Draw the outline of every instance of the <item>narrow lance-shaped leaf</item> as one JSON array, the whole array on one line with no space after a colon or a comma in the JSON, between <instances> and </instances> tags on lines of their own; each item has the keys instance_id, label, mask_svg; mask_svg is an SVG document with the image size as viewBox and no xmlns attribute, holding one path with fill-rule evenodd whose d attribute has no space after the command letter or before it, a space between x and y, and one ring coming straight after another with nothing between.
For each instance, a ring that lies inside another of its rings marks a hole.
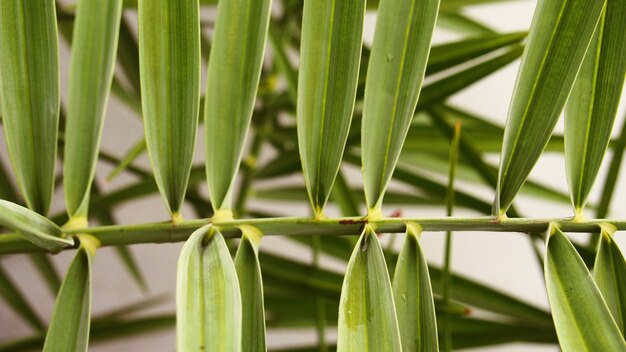
<instances>
[{"instance_id":1,"label":"narrow lance-shaped leaf","mask_svg":"<svg viewBox=\"0 0 626 352\"><path fill-rule=\"evenodd\" d=\"M13 203L4 200L0 200L0 225L5 226L16 231L29 241L36 245L52 252L58 251L65 247L73 245L74 241L70 238L63 238L63 231L54 223L48 219L28 209Z\"/></svg>"},{"instance_id":2,"label":"narrow lance-shaped leaf","mask_svg":"<svg viewBox=\"0 0 626 352\"><path fill-rule=\"evenodd\" d=\"M615 120L626 75L626 42L623 37L626 32L626 1L607 1L607 5L588 50L584 61L565 109L565 156L568 180L572 202L577 215L582 213L590 191L596 178L611 137L611 131Z\"/></svg>"},{"instance_id":3,"label":"narrow lance-shaped leaf","mask_svg":"<svg viewBox=\"0 0 626 352\"><path fill-rule=\"evenodd\" d=\"M222 234L215 228L209 225L194 232L184 246L179 257L177 273L177 350L182 351L241 351L242 329L242 309L240 291L236 270Z\"/></svg>"},{"instance_id":4,"label":"narrow lance-shaped leaf","mask_svg":"<svg viewBox=\"0 0 626 352\"><path fill-rule=\"evenodd\" d=\"M529 37L523 57L509 110L505 131L499 170L498 187L494 211L499 215L504 215L545 148L572 87L605 4L605 0L563 0L561 1L539 1L537 5L529 33Z\"/></svg>"},{"instance_id":5,"label":"narrow lance-shaped leaf","mask_svg":"<svg viewBox=\"0 0 626 352\"><path fill-rule=\"evenodd\" d=\"M553 317L560 345L564 352L575 351L626 351L626 344L597 286L587 268L574 247L566 236L558 228L550 226L545 265L545 275L547 290Z\"/></svg>"},{"instance_id":6,"label":"narrow lance-shaped leaf","mask_svg":"<svg viewBox=\"0 0 626 352\"><path fill-rule=\"evenodd\" d=\"M259 230L250 226L244 225L240 227L242 233L242 237L235 258L234 262L240 286L242 310L242 352L259 352L266 351L266 335L263 282L262 281L261 270L258 258L258 247L262 235Z\"/></svg>"},{"instance_id":7,"label":"narrow lance-shaped leaf","mask_svg":"<svg viewBox=\"0 0 626 352\"><path fill-rule=\"evenodd\" d=\"M595 281L615 321L622 332L622 336L626 336L625 332L626 322L626 263L621 251L613 237L615 230L613 226L603 223L602 228L600 246L598 250L594 267L594 275Z\"/></svg>"},{"instance_id":8,"label":"narrow lance-shaped leaf","mask_svg":"<svg viewBox=\"0 0 626 352\"><path fill-rule=\"evenodd\" d=\"M71 264L58 294L42 352L72 352L87 351L89 339L91 307L92 261L99 244L96 239L87 235L80 235L81 246Z\"/></svg>"},{"instance_id":9,"label":"narrow lance-shaped leaf","mask_svg":"<svg viewBox=\"0 0 626 352\"><path fill-rule=\"evenodd\" d=\"M397 312L403 351L438 351L437 323L431 285L426 260L419 243L419 237L421 230L418 225L408 223L405 241L399 255L393 279L393 294Z\"/></svg>"},{"instance_id":10,"label":"narrow lance-shaped leaf","mask_svg":"<svg viewBox=\"0 0 626 352\"><path fill-rule=\"evenodd\" d=\"M298 84L298 105L297 110L298 142L304 175L312 207L316 216L321 216L339 168L347 139L355 103L363 34L363 22L365 11L365 0L348 1L338 0L308 0L304 3L300 68Z\"/></svg>"},{"instance_id":11,"label":"narrow lance-shaped leaf","mask_svg":"<svg viewBox=\"0 0 626 352\"><path fill-rule=\"evenodd\" d=\"M391 285L383 253L374 230L368 224L355 247L349 262L343 283L339 308L338 339L337 351L341 352L348 351L401 351L401 341Z\"/></svg>"},{"instance_id":12,"label":"narrow lance-shaped leaf","mask_svg":"<svg viewBox=\"0 0 626 352\"><path fill-rule=\"evenodd\" d=\"M439 0L382 0L380 4L366 82L363 112L362 150L363 178L367 205L371 214L379 212L385 190L392 175L416 107L428 57L432 34L437 16Z\"/></svg>"},{"instance_id":13,"label":"narrow lance-shaped leaf","mask_svg":"<svg viewBox=\"0 0 626 352\"><path fill-rule=\"evenodd\" d=\"M3 125L8 151L18 184L30 209L45 215L49 208L53 192L59 116L59 79L58 42L55 7L54 0L31 1L13 0L2 0L0 5L0 98L3 120Z\"/></svg>"},{"instance_id":14,"label":"narrow lance-shaped leaf","mask_svg":"<svg viewBox=\"0 0 626 352\"><path fill-rule=\"evenodd\" d=\"M217 17L208 67L207 88L204 115L205 126L206 168L209 193L214 210L229 210L231 206L231 194L234 181L238 171L244 145L254 106L265 49L271 5L271 0L246 1L242 0L221 0L218 4Z\"/></svg>"},{"instance_id":15,"label":"narrow lance-shaped leaf","mask_svg":"<svg viewBox=\"0 0 626 352\"><path fill-rule=\"evenodd\" d=\"M67 210L70 218L78 217L86 218L91 184L94 177L103 125L115 63L122 5L122 0L79 0L74 25L68 94L67 114L64 150L64 187Z\"/></svg>"},{"instance_id":16,"label":"narrow lance-shaped leaf","mask_svg":"<svg viewBox=\"0 0 626 352\"><path fill-rule=\"evenodd\" d=\"M200 88L200 29L198 0L139 0L139 44L142 106L146 136L147 147L154 171L156 182L174 219L178 218L178 212L183 201L188 182L196 138Z\"/></svg>"}]
</instances>

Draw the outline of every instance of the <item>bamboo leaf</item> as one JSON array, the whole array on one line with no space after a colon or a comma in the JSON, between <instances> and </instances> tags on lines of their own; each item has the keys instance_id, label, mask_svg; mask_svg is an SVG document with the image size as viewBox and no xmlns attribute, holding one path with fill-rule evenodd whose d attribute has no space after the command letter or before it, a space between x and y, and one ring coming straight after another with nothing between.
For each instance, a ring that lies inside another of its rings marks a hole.
<instances>
[{"instance_id":1,"label":"bamboo leaf","mask_svg":"<svg viewBox=\"0 0 626 352\"><path fill-rule=\"evenodd\" d=\"M63 238L63 232L56 224L44 217L28 209L13 203L0 199L0 225L5 226L18 232L26 239L36 245L52 252L58 251L65 247L73 245L74 241L70 238Z\"/></svg>"},{"instance_id":2,"label":"bamboo leaf","mask_svg":"<svg viewBox=\"0 0 626 352\"><path fill-rule=\"evenodd\" d=\"M382 250L378 241L376 233L367 225L355 247L347 267L340 300L339 314L337 351L401 351L401 344L392 290Z\"/></svg>"},{"instance_id":3,"label":"bamboo leaf","mask_svg":"<svg viewBox=\"0 0 626 352\"><path fill-rule=\"evenodd\" d=\"M49 0L36 2L15 0L0 1L0 82L0 101L2 109L3 125L8 151L19 187L30 209L45 215L49 208L53 192L60 102L59 81L58 43L55 8L55 1Z\"/></svg>"},{"instance_id":4,"label":"bamboo leaf","mask_svg":"<svg viewBox=\"0 0 626 352\"><path fill-rule=\"evenodd\" d=\"M440 45L432 47L430 54L426 71L426 75L433 74L466 62L485 54L513 44L519 43L527 36L527 32L516 32L505 34L492 34L473 37L459 41Z\"/></svg>"},{"instance_id":5,"label":"bamboo leaf","mask_svg":"<svg viewBox=\"0 0 626 352\"><path fill-rule=\"evenodd\" d=\"M96 240L84 235L81 239L81 246L71 264L58 294L42 352L70 352L87 351L89 339L91 306L92 262L97 245Z\"/></svg>"},{"instance_id":6,"label":"bamboo leaf","mask_svg":"<svg viewBox=\"0 0 626 352\"><path fill-rule=\"evenodd\" d=\"M383 196L396 164L416 106L424 74L439 4L438 0L419 1L411 0L395 1L383 0L380 4L365 88L362 143L363 180L368 210L373 213L379 212Z\"/></svg>"},{"instance_id":7,"label":"bamboo leaf","mask_svg":"<svg viewBox=\"0 0 626 352\"><path fill-rule=\"evenodd\" d=\"M2 266L0 266L0 295L4 300L13 310L17 314L33 328L37 331L44 331L45 327L41 320L25 297L23 295L18 288L7 274Z\"/></svg>"},{"instance_id":8,"label":"bamboo leaf","mask_svg":"<svg viewBox=\"0 0 626 352\"><path fill-rule=\"evenodd\" d=\"M258 258L258 247L262 234L255 228L248 226L241 227L242 233L242 238L237 251L234 262L238 277L241 295L242 313L242 352L257 352L266 351L265 322L264 295L261 270Z\"/></svg>"},{"instance_id":9,"label":"bamboo leaf","mask_svg":"<svg viewBox=\"0 0 626 352\"><path fill-rule=\"evenodd\" d=\"M438 351L437 321L435 315L435 309L427 264L419 243L419 234L421 230L414 224L407 224L407 231L404 244L400 253L393 278L393 293L397 312L403 351Z\"/></svg>"},{"instance_id":10,"label":"bamboo leaf","mask_svg":"<svg viewBox=\"0 0 626 352\"><path fill-rule=\"evenodd\" d=\"M605 0L565 0L563 1L542 1L537 4L534 16L510 106L501 155L495 211L499 215L504 215L546 146L571 89L604 6Z\"/></svg>"},{"instance_id":11,"label":"bamboo leaf","mask_svg":"<svg viewBox=\"0 0 626 352\"><path fill-rule=\"evenodd\" d=\"M328 199L342 159L354 109L363 35L363 23L365 11L365 0L347 1L338 0L316 1L306 0L304 4L300 66L298 85L298 106L297 119L299 148L303 172L312 208L316 216L322 216L323 209Z\"/></svg>"},{"instance_id":12,"label":"bamboo leaf","mask_svg":"<svg viewBox=\"0 0 626 352\"><path fill-rule=\"evenodd\" d=\"M441 8L437 20L437 26L467 35L468 34L491 34L495 33L493 29L480 22L465 15L458 11L445 11Z\"/></svg>"},{"instance_id":13,"label":"bamboo leaf","mask_svg":"<svg viewBox=\"0 0 626 352\"><path fill-rule=\"evenodd\" d=\"M611 138L611 133L619 104L626 73L626 62L622 59L626 54L626 44L622 34L626 32L626 3L622 1L607 1L607 6L585 57L579 74L565 109L565 156L568 180L572 202L577 214L582 214L587 198L596 178L605 153Z\"/></svg>"},{"instance_id":14,"label":"bamboo leaf","mask_svg":"<svg viewBox=\"0 0 626 352\"><path fill-rule=\"evenodd\" d=\"M177 350L182 351L241 351L242 331L242 303L236 270L222 234L212 226L208 225L194 232L184 246L179 257L177 273Z\"/></svg>"},{"instance_id":15,"label":"bamboo leaf","mask_svg":"<svg viewBox=\"0 0 626 352\"><path fill-rule=\"evenodd\" d=\"M86 218L87 216L91 184L94 177L105 114L114 70L122 5L122 0L105 1L79 0L75 20L70 69L64 151L64 187L67 210L70 218L79 217Z\"/></svg>"},{"instance_id":16,"label":"bamboo leaf","mask_svg":"<svg viewBox=\"0 0 626 352\"><path fill-rule=\"evenodd\" d=\"M172 217L176 219L186 191L195 146L200 94L200 33L198 0L139 0L139 48L142 108L144 119L147 147L154 171L156 181Z\"/></svg>"},{"instance_id":17,"label":"bamboo leaf","mask_svg":"<svg viewBox=\"0 0 626 352\"><path fill-rule=\"evenodd\" d=\"M547 289L553 317L560 345L563 351L626 351L626 344L589 271L569 240L558 228L552 227L549 235L545 265L545 274Z\"/></svg>"},{"instance_id":18,"label":"bamboo leaf","mask_svg":"<svg viewBox=\"0 0 626 352\"><path fill-rule=\"evenodd\" d=\"M215 210L230 210L232 187L239 168L244 145L254 106L264 55L270 14L271 0L246 1L236 0L223 0L218 3L218 11L208 68L206 100L204 107L206 166L208 185L211 202Z\"/></svg>"},{"instance_id":19,"label":"bamboo leaf","mask_svg":"<svg viewBox=\"0 0 626 352\"><path fill-rule=\"evenodd\" d=\"M621 251L613 237L615 229L608 225L602 226L601 240L594 267L594 279L613 317L623 336L625 336L626 318L626 262Z\"/></svg>"}]
</instances>

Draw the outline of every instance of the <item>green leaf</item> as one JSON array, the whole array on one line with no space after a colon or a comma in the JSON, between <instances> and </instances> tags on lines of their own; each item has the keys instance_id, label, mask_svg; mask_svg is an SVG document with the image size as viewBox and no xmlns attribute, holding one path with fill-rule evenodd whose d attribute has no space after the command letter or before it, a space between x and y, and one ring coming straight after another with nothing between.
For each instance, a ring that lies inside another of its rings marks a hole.
<instances>
[{"instance_id":1,"label":"green leaf","mask_svg":"<svg viewBox=\"0 0 626 352\"><path fill-rule=\"evenodd\" d=\"M255 228L248 226L241 226L242 236L235 258L234 262L238 277L241 295L242 313L242 352L257 352L266 351L264 295L261 270L258 258L258 247L262 234Z\"/></svg>"},{"instance_id":2,"label":"green leaf","mask_svg":"<svg viewBox=\"0 0 626 352\"><path fill-rule=\"evenodd\" d=\"M602 228L601 239L594 267L594 279L609 309L623 336L625 336L626 318L626 262L621 251L613 237L615 229L605 224Z\"/></svg>"},{"instance_id":3,"label":"green leaf","mask_svg":"<svg viewBox=\"0 0 626 352\"><path fill-rule=\"evenodd\" d=\"M404 244L400 253L393 278L393 293L397 312L403 351L438 351L438 341L436 317L431 285L426 260L419 243L419 235L421 231L416 224L407 224L407 231Z\"/></svg>"},{"instance_id":4,"label":"green leaf","mask_svg":"<svg viewBox=\"0 0 626 352\"><path fill-rule=\"evenodd\" d=\"M497 195L494 209L497 215L504 215L548 143L551 134L565 104L604 6L605 0L564 0L562 1L541 1L537 5L514 91L506 125L500 164Z\"/></svg>"},{"instance_id":5,"label":"green leaf","mask_svg":"<svg viewBox=\"0 0 626 352\"><path fill-rule=\"evenodd\" d=\"M431 39L437 16L439 0L428 0L424 1L408 0L397 1L382 0L380 4L365 88L362 142L363 180L368 210L374 214L380 211L385 190L392 175L416 107L428 57Z\"/></svg>"},{"instance_id":6,"label":"green leaf","mask_svg":"<svg viewBox=\"0 0 626 352\"><path fill-rule=\"evenodd\" d=\"M626 1L607 1L607 7L597 28L584 60L565 109L565 156L568 180L572 202L577 214L582 214L587 198L595 180L611 138L611 133L617 112L626 75L626 63L623 59L626 55L626 43L623 39L623 33L626 33Z\"/></svg>"},{"instance_id":7,"label":"green leaf","mask_svg":"<svg viewBox=\"0 0 626 352\"><path fill-rule=\"evenodd\" d=\"M43 348L43 352L70 352L87 351L89 339L91 306L92 264L95 249L86 237L82 237L81 247L78 251L67 272L57 298Z\"/></svg>"},{"instance_id":8,"label":"green leaf","mask_svg":"<svg viewBox=\"0 0 626 352\"><path fill-rule=\"evenodd\" d=\"M78 217L87 218L90 189L94 177L105 114L114 71L122 4L122 0L103 1L79 0L77 7L72 44L66 125L64 139L64 167L63 171L66 206L70 218Z\"/></svg>"},{"instance_id":9,"label":"green leaf","mask_svg":"<svg viewBox=\"0 0 626 352\"><path fill-rule=\"evenodd\" d=\"M65 247L73 245L74 241L70 238L63 238L63 232L56 224L44 217L28 209L13 203L0 199L0 225L5 226L18 232L26 239L36 245L52 252L58 251Z\"/></svg>"},{"instance_id":10,"label":"green leaf","mask_svg":"<svg viewBox=\"0 0 626 352\"><path fill-rule=\"evenodd\" d=\"M206 166L209 193L214 210L230 210L233 184L239 168L246 137L254 107L264 55L272 0L243 1L239 0L223 0L218 3L217 17L208 68L206 99L204 107Z\"/></svg>"},{"instance_id":11,"label":"green leaf","mask_svg":"<svg viewBox=\"0 0 626 352\"><path fill-rule=\"evenodd\" d=\"M467 35L468 34L492 34L496 32L484 24L461 13L457 11L448 11L440 10L437 20L437 26Z\"/></svg>"},{"instance_id":12,"label":"green leaf","mask_svg":"<svg viewBox=\"0 0 626 352\"><path fill-rule=\"evenodd\" d=\"M341 294L338 329L338 351L401 351L401 343L393 296L387 268L382 251L376 234L370 226L367 225L355 247L347 267Z\"/></svg>"},{"instance_id":13,"label":"green leaf","mask_svg":"<svg viewBox=\"0 0 626 352\"><path fill-rule=\"evenodd\" d=\"M13 310L19 316L33 328L38 331L44 331L45 327L41 320L22 293L7 274L2 266L0 266L0 295L4 300Z\"/></svg>"},{"instance_id":14,"label":"green leaf","mask_svg":"<svg viewBox=\"0 0 626 352\"><path fill-rule=\"evenodd\" d=\"M549 300L557 333L561 347L564 352L573 351L626 351L626 344L590 273L568 238L557 227L551 227L547 247L547 251L545 263L545 276Z\"/></svg>"},{"instance_id":15,"label":"green leaf","mask_svg":"<svg viewBox=\"0 0 626 352\"><path fill-rule=\"evenodd\" d=\"M426 72L427 75L434 74L474 59L480 56L507 46L518 43L527 36L527 32L516 32L505 34L493 34L477 36L455 42L440 45L432 47L429 57Z\"/></svg>"},{"instance_id":16,"label":"green leaf","mask_svg":"<svg viewBox=\"0 0 626 352\"><path fill-rule=\"evenodd\" d=\"M200 33L198 0L139 0L139 50L141 81L141 94L147 147L158 187L173 218L177 218L186 190L195 146L200 94Z\"/></svg>"},{"instance_id":17,"label":"green leaf","mask_svg":"<svg viewBox=\"0 0 626 352\"><path fill-rule=\"evenodd\" d=\"M45 0L37 2L16 0L0 1L0 90L0 101L2 109L3 125L8 151L19 187L30 209L45 215L49 208L53 192L60 102L59 81L58 44L55 5L55 0Z\"/></svg>"},{"instance_id":18,"label":"green leaf","mask_svg":"<svg viewBox=\"0 0 626 352\"><path fill-rule=\"evenodd\" d=\"M365 11L365 0L348 1L336 0L317 1L307 0L304 4L298 87L297 122L299 147L303 172L312 207L316 216L321 216L329 196L342 159L354 109L363 35L363 23Z\"/></svg>"},{"instance_id":19,"label":"green leaf","mask_svg":"<svg viewBox=\"0 0 626 352\"><path fill-rule=\"evenodd\" d=\"M222 234L215 228L209 225L194 232L184 246L179 257L177 273L177 350L182 351L241 351L242 333L242 303L236 270Z\"/></svg>"}]
</instances>

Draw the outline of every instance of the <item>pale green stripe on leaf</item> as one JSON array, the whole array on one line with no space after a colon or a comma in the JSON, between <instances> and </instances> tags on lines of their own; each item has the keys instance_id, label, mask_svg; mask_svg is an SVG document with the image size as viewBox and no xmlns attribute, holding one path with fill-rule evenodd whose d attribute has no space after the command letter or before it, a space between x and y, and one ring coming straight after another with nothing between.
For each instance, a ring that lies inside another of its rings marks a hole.
<instances>
[{"instance_id":1,"label":"pale green stripe on leaf","mask_svg":"<svg viewBox=\"0 0 626 352\"><path fill-rule=\"evenodd\" d=\"M8 151L18 184L29 207L39 213L46 214L49 208L53 192L60 102L59 80L58 43L55 4L53 0L32 1L14 0L1 0L0 5L0 95L3 125Z\"/></svg>"},{"instance_id":2,"label":"pale green stripe on leaf","mask_svg":"<svg viewBox=\"0 0 626 352\"><path fill-rule=\"evenodd\" d=\"M371 227L367 226L355 247L348 264L342 288L339 308L338 339L337 351L341 352L348 351L401 351L401 343L392 290L385 259L376 234Z\"/></svg>"},{"instance_id":3,"label":"pale green stripe on leaf","mask_svg":"<svg viewBox=\"0 0 626 352\"><path fill-rule=\"evenodd\" d=\"M67 210L70 217L79 216L86 217L91 185L95 172L102 130L115 64L122 5L122 0L78 0L72 44L65 139L64 150L64 187Z\"/></svg>"},{"instance_id":4,"label":"pale green stripe on leaf","mask_svg":"<svg viewBox=\"0 0 626 352\"><path fill-rule=\"evenodd\" d=\"M235 258L234 262L238 277L241 295L242 311L242 352L261 352L267 350L266 343L266 336L264 300L264 294L261 270L258 258L258 247L262 234L255 228L245 225L240 228L242 232L242 237Z\"/></svg>"},{"instance_id":5,"label":"pale green stripe on leaf","mask_svg":"<svg viewBox=\"0 0 626 352\"><path fill-rule=\"evenodd\" d=\"M4 200L0 200L0 225L7 227L16 231L29 241L40 247L52 252L56 252L65 247L73 245L74 241L70 238L62 238L63 234L62 230L55 224L46 218L28 209L21 206Z\"/></svg>"},{"instance_id":6,"label":"pale green stripe on leaf","mask_svg":"<svg viewBox=\"0 0 626 352\"><path fill-rule=\"evenodd\" d=\"M169 210L175 215L179 210L184 198L190 173L195 146L200 94L200 28L198 0L139 0L139 56L140 62L142 107L146 136L147 147L158 186Z\"/></svg>"},{"instance_id":7,"label":"pale green stripe on leaf","mask_svg":"<svg viewBox=\"0 0 626 352\"><path fill-rule=\"evenodd\" d=\"M602 236L596 259L594 266L594 279L617 324L620 329L623 337L625 336L626 318L626 264L622 252L613 238L614 230L609 224L602 227Z\"/></svg>"},{"instance_id":8,"label":"pale green stripe on leaf","mask_svg":"<svg viewBox=\"0 0 626 352\"><path fill-rule=\"evenodd\" d=\"M88 350L90 323L91 299L91 269L94 252L87 248L81 246L71 264L58 294L51 320L46 337L43 352L79 352Z\"/></svg>"},{"instance_id":9,"label":"pale green stripe on leaf","mask_svg":"<svg viewBox=\"0 0 626 352\"><path fill-rule=\"evenodd\" d=\"M209 193L214 210L230 209L233 183L238 171L247 134L254 107L264 55L272 0L222 0L218 2L217 17L208 68L206 99L204 108L206 161L206 167Z\"/></svg>"},{"instance_id":10,"label":"pale green stripe on leaf","mask_svg":"<svg viewBox=\"0 0 626 352\"><path fill-rule=\"evenodd\" d=\"M423 352L438 351L437 323L430 279L426 260L419 243L420 228L415 224L407 224L407 230L405 240L396 265L392 286L402 343L403 351L408 352L418 351Z\"/></svg>"},{"instance_id":11,"label":"pale green stripe on leaf","mask_svg":"<svg viewBox=\"0 0 626 352\"><path fill-rule=\"evenodd\" d=\"M236 270L222 234L212 226L208 225L194 232L181 251L178 263L177 276L177 345L178 351L192 352L199 351L241 351L242 330L242 303Z\"/></svg>"},{"instance_id":12,"label":"pale green stripe on leaf","mask_svg":"<svg viewBox=\"0 0 626 352\"><path fill-rule=\"evenodd\" d=\"M626 74L626 42L623 37L626 32L626 1L607 1L607 7L597 28L565 109L565 155L568 180L572 202L578 214L582 212L610 141L612 128L614 123Z\"/></svg>"},{"instance_id":13,"label":"pale green stripe on leaf","mask_svg":"<svg viewBox=\"0 0 626 352\"><path fill-rule=\"evenodd\" d=\"M626 345L618 327L615 322L590 273L574 247L567 237L557 228L551 227L547 247L547 251L544 268L547 290L555 326L561 348L564 352L575 351L626 351Z\"/></svg>"},{"instance_id":14,"label":"pale green stripe on leaf","mask_svg":"<svg viewBox=\"0 0 626 352\"><path fill-rule=\"evenodd\" d=\"M573 0L551 1L546 0L538 2L530 29L528 41L524 52L508 114L501 156L496 204L496 212L503 215L511 204L545 148L570 92L603 9L605 0Z\"/></svg>"},{"instance_id":15,"label":"pale green stripe on leaf","mask_svg":"<svg viewBox=\"0 0 626 352\"><path fill-rule=\"evenodd\" d=\"M385 191L398 159L416 107L426 67L432 34L437 16L439 0L382 0L380 4L366 82L363 111L362 140L361 146L362 150L363 178L367 204L370 211L380 208Z\"/></svg>"},{"instance_id":16,"label":"pale green stripe on leaf","mask_svg":"<svg viewBox=\"0 0 626 352\"><path fill-rule=\"evenodd\" d=\"M299 147L303 171L312 207L316 215L321 215L329 196L340 165L350 127L355 102L363 36L363 23L365 11L365 0L348 1L340 0L306 0L304 4L298 87L297 122Z\"/></svg>"}]
</instances>

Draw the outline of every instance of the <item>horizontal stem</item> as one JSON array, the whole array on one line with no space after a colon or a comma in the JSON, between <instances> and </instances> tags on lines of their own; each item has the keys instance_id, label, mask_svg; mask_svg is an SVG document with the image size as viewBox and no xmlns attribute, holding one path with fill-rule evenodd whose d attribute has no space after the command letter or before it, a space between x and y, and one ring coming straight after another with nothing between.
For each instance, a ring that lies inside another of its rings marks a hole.
<instances>
[{"instance_id":1,"label":"horizontal stem","mask_svg":"<svg viewBox=\"0 0 626 352\"><path fill-rule=\"evenodd\" d=\"M598 223L608 223L614 225L618 231L626 231L626 220L596 219L575 221L571 218L513 218L498 220L492 217L464 218L384 218L376 220L368 220L358 217L334 218L319 220L308 217L285 217L281 218L245 219L214 223L228 239L241 236L237 226L244 225L255 226L266 235L358 235L367 221L376 226L377 231L383 233L395 233L404 232L406 223L411 222L419 224L424 231L444 232L449 231L461 232L474 231L534 233L545 231L550 223L555 223L565 232L595 232L599 230ZM168 243L185 241L193 231L204 225L211 223L211 219L199 219L201 220L184 221L175 225L169 222L94 227L82 229L67 230L67 234L89 233L98 239L102 246L112 246L148 243ZM17 234L0 234L0 255L44 251Z\"/></svg>"}]
</instances>

